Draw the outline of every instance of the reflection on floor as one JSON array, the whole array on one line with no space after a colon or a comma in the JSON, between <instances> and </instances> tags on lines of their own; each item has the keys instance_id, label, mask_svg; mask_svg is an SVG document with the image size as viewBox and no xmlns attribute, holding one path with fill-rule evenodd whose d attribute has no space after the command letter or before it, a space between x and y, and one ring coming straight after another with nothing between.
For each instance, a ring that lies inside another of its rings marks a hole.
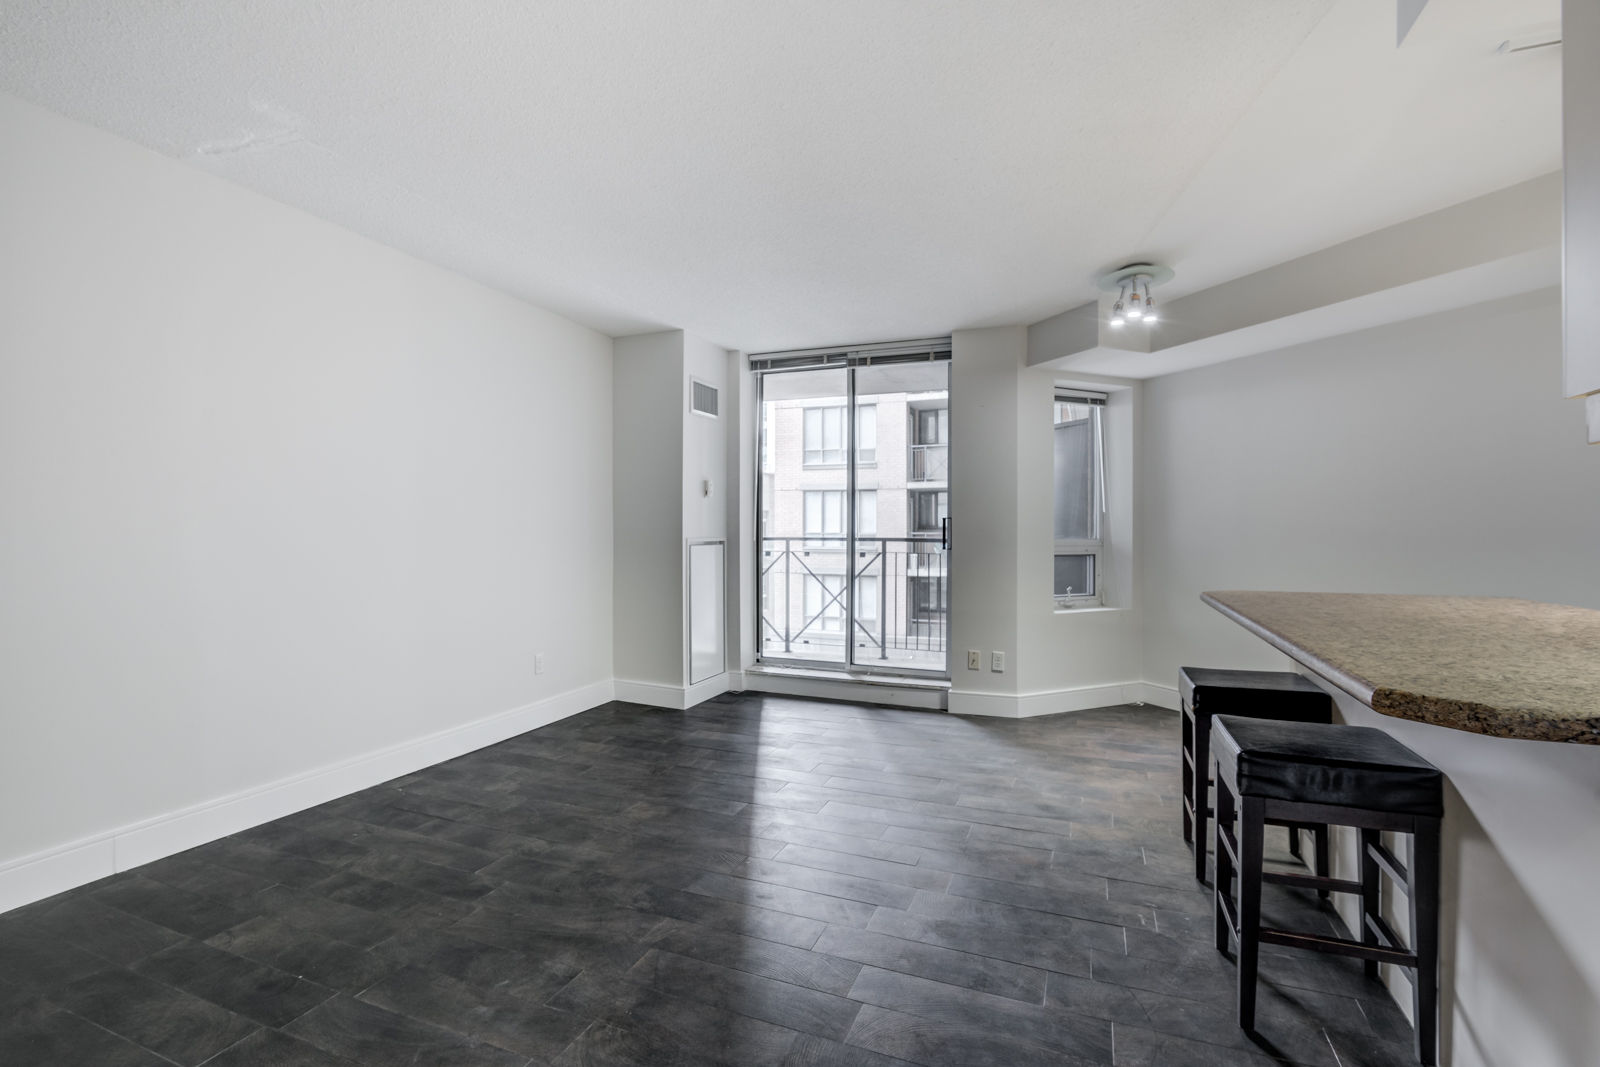
<instances>
[{"instance_id":1,"label":"reflection on floor","mask_svg":"<svg viewBox=\"0 0 1600 1067\"><path fill-rule=\"evenodd\" d=\"M569 1065L889 1067L893 1065L1372 1065L1411 1062L1406 1021L1358 962L1271 949L1262 964L1261 1037L1253 1042L1233 1025L1233 967L1211 947L1211 897L1194 882L1179 833L1177 715L1150 707L1122 707L1021 721L982 720L797 699L728 695L683 713L614 703L436 767L0 916L0 1064L21 1065ZM1306 893L1268 886L1266 909L1273 924L1333 929Z\"/></svg>"}]
</instances>

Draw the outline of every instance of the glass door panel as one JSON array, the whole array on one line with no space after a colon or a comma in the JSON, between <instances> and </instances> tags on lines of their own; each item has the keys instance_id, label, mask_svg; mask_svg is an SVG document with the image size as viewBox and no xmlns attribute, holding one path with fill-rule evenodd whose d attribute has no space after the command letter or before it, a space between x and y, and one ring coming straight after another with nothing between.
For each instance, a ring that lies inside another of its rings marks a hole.
<instances>
[{"instance_id":1,"label":"glass door panel","mask_svg":"<svg viewBox=\"0 0 1600 1067\"><path fill-rule=\"evenodd\" d=\"M945 673L948 606L948 362L935 362L766 373L761 376L761 509L759 520L760 657L765 661L844 666L880 671Z\"/></svg>"},{"instance_id":2,"label":"glass door panel","mask_svg":"<svg viewBox=\"0 0 1600 1067\"><path fill-rule=\"evenodd\" d=\"M842 368L762 374L760 531L759 535L760 657L768 660L845 666L849 600L847 587L849 466L846 453L849 443L849 370Z\"/></svg>"},{"instance_id":3,"label":"glass door panel","mask_svg":"<svg viewBox=\"0 0 1600 1067\"><path fill-rule=\"evenodd\" d=\"M949 467L948 361L865 366L855 370L854 400L860 417L870 412L874 435L871 457L858 446L855 487L859 518L851 558L856 606L850 651L852 665L875 670L947 672Z\"/></svg>"}]
</instances>

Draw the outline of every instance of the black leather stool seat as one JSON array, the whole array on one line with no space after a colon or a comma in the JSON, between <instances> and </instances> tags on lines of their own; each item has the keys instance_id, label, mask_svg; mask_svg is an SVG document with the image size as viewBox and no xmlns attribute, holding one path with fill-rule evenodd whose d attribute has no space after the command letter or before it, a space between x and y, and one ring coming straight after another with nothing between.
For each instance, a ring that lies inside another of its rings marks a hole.
<instances>
[{"instance_id":1,"label":"black leather stool seat","mask_svg":"<svg viewBox=\"0 0 1600 1067\"><path fill-rule=\"evenodd\" d=\"M1441 772L1384 732L1370 727L1329 724L1310 730L1299 724L1221 714L1214 719L1224 729L1216 736L1229 740L1240 795L1440 818L1443 814L1443 778Z\"/></svg>"},{"instance_id":2,"label":"black leather stool seat","mask_svg":"<svg viewBox=\"0 0 1600 1067\"><path fill-rule=\"evenodd\" d=\"M1211 816L1209 748L1212 716L1225 714L1304 723L1332 723L1333 701L1326 691L1298 673L1224 669L1181 666L1178 683L1181 701L1181 778L1184 840L1194 845L1195 877L1203 883L1207 876L1207 823ZM1328 869L1328 839L1326 826L1274 821L1289 828L1290 853L1300 859L1301 830L1309 830L1314 835L1316 873L1325 874Z\"/></svg>"},{"instance_id":3,"label":"black leather stool seat","mask_svg":"<svg viewBox=\"0 0 1600 1067\"><path fill-rule=\"evenodd\" d=\"M1288 672L1271 672L1189 667L1181 667L1180 672L1180 697L1187 705L1210 712L1299 721L1327 723L1331 721L1331 702L1326 692L1300 674Z\"/></svg>"}]
</instances>

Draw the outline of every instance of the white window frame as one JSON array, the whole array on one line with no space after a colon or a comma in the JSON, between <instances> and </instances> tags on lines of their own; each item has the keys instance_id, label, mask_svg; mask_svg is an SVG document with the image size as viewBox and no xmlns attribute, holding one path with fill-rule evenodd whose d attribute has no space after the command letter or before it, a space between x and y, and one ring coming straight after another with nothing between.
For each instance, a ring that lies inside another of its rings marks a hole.
<instances>
[{"instance_id":1,"label":"white window frame","mask_svg":"<svg viewBox=\"0 0 1600 1067\"><path fill-rule=\"evenodd\" d=\"M1094 490L1098 511L1096 522L1098 537L1086 539L1055 539L1053 547L1050 590L1057 610L1071 610L1086 607L1103 606L1106 575L1105 566L1108 514L1105 467L1105 433L1104 410L1107 394L1059 386L1055 387L1051 413L1054 420L1057 404L1065 402L1089 406L1093 412ZM1056 595L1054 584L1054 559L1064 555L1090 555L1095 590L1089 594ZM1054 471L1052 467L1052 494L1055 486ZM1055 502L1052 498L1052 517Z\"/></svg>"}]
</instances>

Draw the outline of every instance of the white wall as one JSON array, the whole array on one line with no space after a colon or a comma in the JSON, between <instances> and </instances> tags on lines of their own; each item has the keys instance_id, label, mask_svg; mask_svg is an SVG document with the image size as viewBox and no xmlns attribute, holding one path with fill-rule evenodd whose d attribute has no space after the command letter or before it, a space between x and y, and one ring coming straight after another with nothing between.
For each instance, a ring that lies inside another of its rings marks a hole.
<instances>
[{"instance_id":1,"label":"white wall","mask_svg":"<svg viewBox=\"0 0 1600 1067\"><path fill-rule=\"evenodd\" d=\"M1181 664L1284 670L1285 658L1199 602L1205 589L1257 589L1515 596L1600 609L1600 450L1584 447L1582 408L1561 398L1559 297L1549 290L1151 380L1144 391L1142 548L1146 679L1171 685ZM1446 931L1447 1043L1455 1065L1600 1065L1600 926L1589 919L1600 874L1600 748L1498 739L1380 717L1347 698L1339 703L1347 721L1384 728L1446 771L1454 788L1446 824Z\"/></svg>"},{"instance_id":2,"label":"white wall","mask_svg":"<svg viewBox=\"0 0 1600 1067\"><path fill-rule=\"evenodd\" d=\"M480 746L609 698L611 671L611 344L608 338L116 138L0 95L0 664L0 910ZM547 671L534 675L534 652L546 653Z\"/></svg>"},{"instance_id":3,"label":"white wall","mask_svg":"<svg viewBox=\"0 0 1600 1067\"><path fill-rule=\"evenodd\" d=\"M615 340L614 469L615 558L614 565L614 659L617 678L636 685L681 690L684 684L683 633L684 508L683 441L685 404L677 402L685 387L683 332L674 330L621 338ZM651 693L643 691L623 694L624 698L651 702Z\"/></svg>"},{"instance_id":4,"label":"white wall","mask_svg":"<svg viewBox=\"0 0 1600 1067\"><path fill-rule=\"evenodd\" d=\"M951 405L951 712L1012 717L1057 713L1145 699L1139 654L1141 635L1133 557L1136 511L1132 488L1137 445L1138 384L1124 381L1112 394L1106 410L1109 557L1106 608L1056 612L1053 594L1053 402L1059 373L1048 367L1027 365L1029 334L1026 327L1000 327L953 334ZM996 650L1007 653L1006 672L992 672L990 655ZM967 650L981 651L981 670L967 669Z\"/></svg>"},{"instance_id":5,"label":"white wall","mask_svg":"<svg viewBox=\"0 0 1600 1067\"><path fill-rule=\"evenodd\" d=\"M678 329L620 338L615 341L614 505L616 529L614 573L615 660L618 698L672 708L686 708L728 688L727 674L690 686L685 640L688 621L685 597L687 541L726 539L730 521L725 498L730 488L726 420L739 418L737 403L714 420L690 413L691 381L696 378L718 389L721 406L727 408L731 399L727 387L728 351ZM706 479L713 483L710 495L703 490Z\"/></svg>"}]
</instances>

